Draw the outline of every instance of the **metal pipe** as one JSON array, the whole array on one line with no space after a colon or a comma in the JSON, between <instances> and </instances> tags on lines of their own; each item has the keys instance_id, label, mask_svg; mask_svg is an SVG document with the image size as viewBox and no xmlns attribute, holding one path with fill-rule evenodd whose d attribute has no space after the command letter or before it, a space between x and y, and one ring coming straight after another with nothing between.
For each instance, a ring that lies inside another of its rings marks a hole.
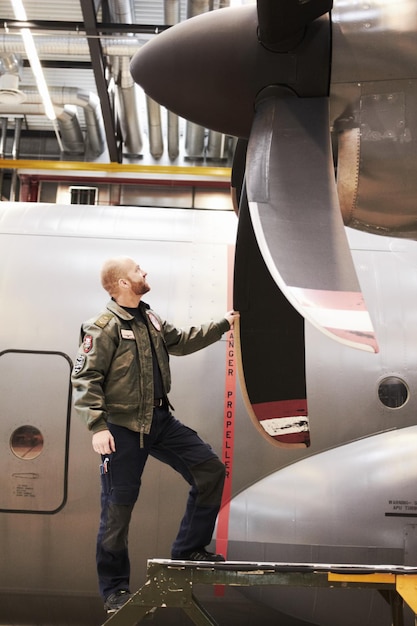
<instances>
[{"instance_id":1,"label":"metal pipe","mask_svg":"<svg viewBox=\"0 0 417 626\"><path fill-rule=\"evenodd\" d=\"M122 110L121 115L121 127L123 140L128 154L137 155L141 153L143 145L139 117L138 113L139 107L136 87L129 69L129 59L126 57L121 57L120 85L118 85L119 93L119 102Z\"/></svg>"},{"instance_id":2,"label":"metal pipe","mask_svg":"<svg viewBox=\"0 0 417 626\"><path fill-rule=\"evenodd\" d=\"M226 146L226 139L225 135L219 132L215 131L209 130L208 135L207 149L206 153L206 157L210 159L221 159L225 158Z\"/></svg>"},{"instance_id":3,"label":"metal pipe","mask_svg":"<svg viewBox=\"0 0 417 626\"><path fill-rule=\"evenodd\" d=\"M166 25L172 25L176 24L180 22L180 4L179 0L165 0L164 5L164 21Z\"/></svg>"},{"instance_id":4,"label":"metal pipe","mask_svg":"<svg viewBox=\"0 0 417 626\"><path fill-rule=\"evenodd\" d=\"M210 5L209 0L188 0L187 7L187 17L190 18L201 14L210 11Z\"/></svg>"},{"instance_id":5,"label":"metal pipe","mask_svg":"<svg viewBox=\"0 0 417 626\"><path fill-rule=\"evenodd\" d=\"M179 153L179 116L170 111L167 112L168 120L167 124L168 126L167 138L168 142L168 154L170 159L174 160L178 157Z\"/></svg>"},{"instance_id":6,"label":"metal pipe","mask_svg":"<svg viewBox=\"0 0 417 626\"><path fill-rule=\"evenodd\" d=\"M10 190L10 201L12 202L16 201L18 179L17 170L13 170L12 174Z\"/></svg>"},{"instance_id":7,"label":"metal pipe","mask_svg":"<svg viewBox=\"0 0 417 626\"><path fill-rule=\"evenodd\" d=\"M12 157L13 159L17 159L19 158L20 146L20 141L22 124L23 118L19 117L15 118L15 127L13 144L12 149Z\"/></svg>"},{"instance_id":8,"label":"metal pipe","mask_svg":"<svg viewBox=\"0 0 417 626\"><path fill-rule=\"evenodd\" d=\"M149 134L150 152L155 159L158 159L162 156L164 148L162 131L160 107L158 103L157 103L148 96L146 98L148 114L148 126Z\"/></svg>"},{"instance_id":9,"label":"metal pipe","mask_svg":"<svg viewBox=\"0 0 417 626\"><path fill-rule=\"evenodd\" d=\"M76 112L65 108L59 116L57 116L57 120L62 139L64 151L73 154L80 154L84 153L85 146L84 145L84 139Z\"/></svg>"},{"instance_id":10,"label":"metal pipe","mask_svg":"<svg viewBox=\"0 0 417 626\"><path fill-rule=\"evenodd\" d=\"M185 150L189 158L203 158L204 154L205 129L201 126L191 122L187 122L186 133Z\"/></svg>"},{"instance_id":11,"label":"metal pipe","mask_svg":"<svg viewBox=\"0 0 417 626\"><path fill-rule=\"evenodd\" d=\"M86 126L87 143L92 153L96 156L100 155L104 150L104 135L100 104L98 97L92 93L83 91L77 88L63 87L62 88L54 87L49 90L54 105L62 108L66 105L74 105L83 107ZM21 112L37 114L44 114L43 108L38 106L42 102L38 91L32 87L21 87L27 97L25 103L13 106L14 112ZM0 105L0 113L10 113L10 105Z\"/></svg>"},{"instance_id":12,"label":"metal pipe","mask_svg":"<svg viewBox=\"0 0 417 626\"><path fill-rule=\"evenodd\" d=\"M39 57L42 60L50 59L55 60L57 56L68 56L73 55L84 56L86 60L90 58L87 38L79 36L48 37L43 35L36 38L36 44ZM148 41L150 37L139 38L135 37L101 38L103 53L107 55L124 56L132 57L142 45ZM25 55L25 48L20 36L16 35L2 34L0 37L0 53L17 53Z\"/></svg>"},{"instance_id":13,"label":"metal pipe","mask_svg":"<svg viewBox=\"0 0 417 626\"><path fill-rule=\"evenodd\" d=\"M142 150L142 140L139 117L136 86L131 75L129 66L131 55L118 55L115 59L116 52L112 49L112 58L114 61L113 74L118 88L119 102L121 110L120 123L124 145L128 154L133 155L139 155ZM130 24L134 22L134 13L131 0L109 0L109 9L111 20L118 23Z\"/></svg>"},{"instance_id":14,"label":"metal pipe","mask_svg":"<svg viewBox=\"0 0 417 626\"><path fill-rule=\"evenodd\" d=\"M1 120L1 126L0 147L0 159L3 159L5 157L6 143L7 136L8 118L6 117L2 117Z\"/></svg>"},{"instance_id":15,"label":"metal pipe","mask_svg":"<svg viewBox=\"0 0 417 626\"><path fill-rule=\"evenodd\" d=\"M109 10L112 23L113 22L123 24L129 24L134 22L131 2L128 0L109 0Z\"/></svg>"}]
</instances>

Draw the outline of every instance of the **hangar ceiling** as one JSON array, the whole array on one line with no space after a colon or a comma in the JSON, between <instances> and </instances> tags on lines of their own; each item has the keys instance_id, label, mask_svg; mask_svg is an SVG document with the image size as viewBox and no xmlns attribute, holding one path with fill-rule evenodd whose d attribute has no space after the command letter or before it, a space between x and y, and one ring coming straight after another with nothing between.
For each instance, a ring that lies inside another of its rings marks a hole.
<instances>
[{"instance_id":1,"label":"hangar ceiling","mask_svg":"<svg viewBox=\"0 0 417 626\"><path fill-rule=\"evenodd\" d=\"M232 5L234 0L77 0L53 3L49 0L22 0L28 21L17 20L10 0L0 0L0 119L1 123L0 158L45 159L111 163L134 163L166 165L205 165L230 166L235 140L178 118L147 98L141 89L133 83L129 71L129 59L141 45L171 25L198 14ZM47 118L20 32L22 27L30 28L56 115L56 121Z\"/></svg>"}]
</instances>

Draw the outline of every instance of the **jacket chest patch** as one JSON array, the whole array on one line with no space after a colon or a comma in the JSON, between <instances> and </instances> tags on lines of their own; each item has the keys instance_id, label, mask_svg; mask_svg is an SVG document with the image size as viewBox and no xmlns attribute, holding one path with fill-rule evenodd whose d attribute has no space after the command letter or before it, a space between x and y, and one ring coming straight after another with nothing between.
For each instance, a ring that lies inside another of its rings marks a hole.
<instances>
[{"instance_id":1,"label":"jacket chest patch","mask_svg":"<svg viewBox=\"0 0 417 626\"><path fill-rule=\"evenodd\" d=\"M123 329L122 327L121 332L121 337L124 339L134 340L135 338L134 332L132 330L128 329Z\"/></svg>"},{"instance_id":2,"label":"jacket chest patch","mask_svg":"<svg viewBox=\"0 0 417 626\"><path fill-rule=\"evenodd\" d=\"M159 321L155 315L152 312L148 311L147 310L147 315L153 326L157 331L161 331L161 325Z\"/></svg>"}]
</instances>

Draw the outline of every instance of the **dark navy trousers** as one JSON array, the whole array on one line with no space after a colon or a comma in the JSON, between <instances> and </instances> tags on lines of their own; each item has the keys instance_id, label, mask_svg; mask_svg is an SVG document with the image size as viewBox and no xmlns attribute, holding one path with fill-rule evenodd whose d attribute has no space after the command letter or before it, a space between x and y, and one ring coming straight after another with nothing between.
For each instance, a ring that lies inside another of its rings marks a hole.
<instances>
[{"instance_id":1,"label":"dark navy trousers","mask_svg":"<svg viewBox=\"0 0 417 626\"><path fill-rule=\"evenodd\" d=\"M143 435L143 447L140 447L140 434L123 427L108 423L108 427L115 439L116 453L102 457L102 474L101 513L96 555L100 594L105 598L115 591L122 589L129 590L130 566L128 550L128 531L132 511L139 494L142 473L149 455L169 465L183 476L190 486L185 512L172 548L172 558L180 558L182 554L210 543L221 501L225 474L225 468L210 446L203 441L194 430L184 425L174 417L166 407L154 408L153 420L150 435Z\"/></svg>"}]
</instances>

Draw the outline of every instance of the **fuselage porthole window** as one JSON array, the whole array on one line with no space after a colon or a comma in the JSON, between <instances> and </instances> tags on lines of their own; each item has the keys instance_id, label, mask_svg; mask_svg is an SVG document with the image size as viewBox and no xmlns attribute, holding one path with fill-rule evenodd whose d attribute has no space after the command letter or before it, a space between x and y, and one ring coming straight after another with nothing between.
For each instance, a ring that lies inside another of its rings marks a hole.
<instances>
[{"instance_id":1,"label":"fuselage porthole window","mask_svg":"<svg viewBox=\"0 0 417 626\"><path fill-rule=\"evenodd\" d=\"M24 425L16 429L12 434L10 440L10 447L14 455L23 460L32 460L36 458L41 454L44 444L44 440L41 431L36 427L28 425Z\"/></svg>"},{"instance_id":2,"label":"fuselage porthole window","mask_svg":"<svg viewBox=\"0 0 417 626\"><path fill-rule=\"evenodd\" d=\"M386 407L394 409L400 408L405 405L409 398L409 389L406 383L401 378L394 376L385 377L379 384L378 389L378 395L381 402Z\"/></svg>"}]
</instances>

